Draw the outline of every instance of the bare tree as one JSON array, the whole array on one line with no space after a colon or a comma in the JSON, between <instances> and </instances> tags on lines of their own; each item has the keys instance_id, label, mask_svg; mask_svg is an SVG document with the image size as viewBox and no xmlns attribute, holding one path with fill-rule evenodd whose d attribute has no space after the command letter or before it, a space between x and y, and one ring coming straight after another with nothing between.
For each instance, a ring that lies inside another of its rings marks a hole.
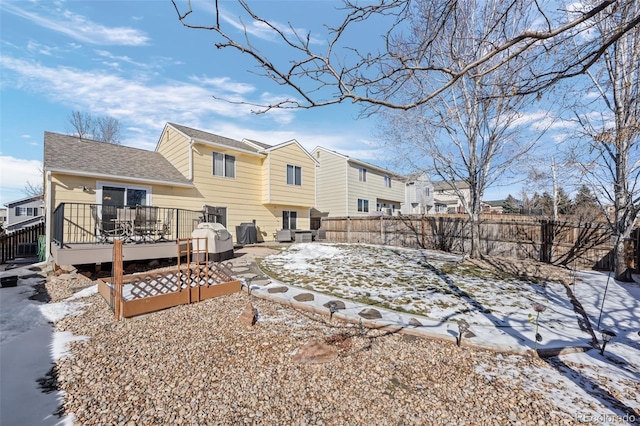
<instances>
[{"instance_id":1,"label":"bare tree","mask_svg":"<svg viewBox=\"0 0 640 426\"><path fill-rule=\"evenodd\" d=\"M452 64L436 64L431 61L433 55L439 55L438 42L443 34L459 25L459 15L454 12L464 3L456 0L432 0L427 7L417 0L375 0L367 3L344 0L337 23L325 23L326 34L303 33L298 24L289 22L287 27L279 24L283 17L261 15L244 0L237 0L242 16L233 19L221 9L219 0L212 0L215 14L212 25L209 14L202 14L207 19L199 23L190 0L183 9L172 0L176 12L183 25L190 28L212 31L219 37L216 48L232 50L250 57L255 61L264 77L292 90L293 96L270 103L253 103L259 113L275 108L311 108L341 103L347 101L375 107L409 109L425 104L453 86L464 76L479 77L493 73L503 74L514 69L509 64L527 54L530 62L523 68L522 79L511 88L510 94L531 94L549 87L560 80L582 74L597 62L608 48L640 23L640 14L636 11L608 28L597 38L584 37L599 23L616 14L616 10L633 4L638 0L599 0L587 6L584 2L574 2L571 10L559 10L557 1L505 0L502 6L503 14L494 14L486 28L500 28L526 16L518 31L492 44L485 43L484 48L472 57L462 58ZM418 34L418 42L410 46L396 44L395 39L410 27L411 19L418 15L431 23L428 30ZM389 94L401 90L407 82L414 81L418 77L439 82L430 89L402 99L389 99ZM281 43L277 54L267 54L249 28L255 25ZM375 43L376 37L367 37L374 46L369 49L352 47L360 34L378 30L380 43ZM567 61L555 61L556 57L571 58ZM313 43L317 39L327 40L322 44ZM237 32L238 25L245 31Z\"/></svg>"},{"instance_id":2,"label":"bare tree","mask_svg":"<svg viewBox=\"0 0 640 426\"><path fill-rule=\"evenodd\" d=\"M635 27L609 45L596 65L588 74L595 96L586 97L588 103L574 109L583 136L590 142L580 151L575 149L585 177L590 183L591 188L596 188L598 198L613 205L613 217L607 216L615 237L615 275L618 280L631 281L631 272L627 267L625 260L624 241L629 238L640 210L640 27ZM630 2L619 4L614 13L594 25L593 39L601 38L640 12L640 2Z\"/></svg>"},{"instance_id":3,"label":"bare tree","mask_svg":"<svg viewBox=\"0 0 640 426\"><path fill-rule=\"evenodd\" d=\"M77 111L72 111L68 117L68 123L67 131L81 139L92 139L94 134L95 126L94 119L89 113Z\"/></svg>"},{"instance_id":4,"label":"bare tree","mask_svg":"<svg viewBox=\"0 0 640 426\"><path fill-rule=\"evenodd\" d=\"M36 183L29 181L26 182L23 192L29 197L43 195L44 193L44 168L42 164L38 168L39 174L40 172L41 181Z\"/></svg>"},{"instance_id":5,"label":"bare tree","mask_svg":"<svg viewBox=\"0 0 640 426\"><path fill-rule=\"evenodd\" d=\"M121 126L119 121L112 117L108 116L98 117L96 120L95 139L100 141L109 143L119 145L121 140Z\"/></svg>"},{"instance_id":6,"label":"bare tree","mask_svg":"<svg viewBox=\"0 0 640 426\"><path fill-rule=\"evenodd\" d=\"M479 217L484 190L510 172L516 161L529 151L536 141L535 137L522 138L521 111L529 101L523 96L513 97L508 92L518 78L527 56L523 56L506 65L502 73L486 73L486 69L494 66L493 62L487 61L459 79L445 91L424 104L406 111L389 109L380 113L386 124L386 142L394 152L401 152L404 159L415 167L429 171L450 184L462 202L471 224L471 257L480 258ZM459 66L483 56L485 51L509 38L517 32L525 16L495 27L496 17L508 12L516 16L516 12L499 0L467 0L450 11L457 25L440 30L438 39L431 43L432 54L429 61L435 66ZM399 51L403 45L410 47L420 43L426 33L434 31L441 23L430 18L429 9L432 3L426 0L421 2L426 9L417 12L411 26L411 36L393 39ZM431 82L427 75L416 74L416 79L406 83L403 91L394 93L393 98L402 102L403 98L430 92L433 84L438 85L439 81Z\"/></svg>"},{"instance_id":7,"label":"bare tree","mask_svg":"<svg viewBox=\"0 0 640 426\"><path fill-rule=\"evenodd\" d=\"M109 116L100 116L95 118L89 113L77 111L73 111L68 118L68 125L70 126L67 130L72 134L82 139L89 139L119 145L121 142L121 123L116 119Z\"/></svg>"}]
</instances>

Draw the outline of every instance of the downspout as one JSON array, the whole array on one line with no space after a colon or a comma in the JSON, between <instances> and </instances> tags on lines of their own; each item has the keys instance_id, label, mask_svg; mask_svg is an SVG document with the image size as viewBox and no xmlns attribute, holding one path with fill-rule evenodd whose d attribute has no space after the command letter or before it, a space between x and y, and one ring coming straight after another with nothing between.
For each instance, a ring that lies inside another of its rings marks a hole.
<instances>
[{"instance_id":1,"label":"downspout","mask_svg":"<svg viewBox=\"0 0 640 426\"><path fill-rule=\"evenodd\" d=\"M345 161L345 167L346 185L346 215L348 218L349 214L349 166L348 161Z\"/></svg>"},{"instance_id":2,"label":"downspout","mask_svg":"<svg viewBox=\"0 0 640 426\"><path fill-rule=\"evenodd\" d=\"M268 176L267 183L267 203L270 204L271 202L271 178L272 180L271 171L271 156L269 152L267 159Z\"/></svg>"},{"instance_id":3,"label":"downspout","mask_svg":"<svg viewBox=\"0 0 640 426\"><path fill-rule=\"evenodd\" d=\"M50 258L51 237L52 217L51 194L51 172L47 170L46 175L46 181L45 204L45 231L46 253L46 261L49 262Z\"/></svg>"},{"instance_id":4,"label":"downspout","mask_svg":"<svg viewBox=\"0 0 640 426\"><path fill-rule=\"evenodd\" d=\"M193 154L194 138L190 139L189 147L188 162L189 171L188 172L188 178L192 183L193 181L194 176L193 165Z\"/></svg>"}]
</instances>

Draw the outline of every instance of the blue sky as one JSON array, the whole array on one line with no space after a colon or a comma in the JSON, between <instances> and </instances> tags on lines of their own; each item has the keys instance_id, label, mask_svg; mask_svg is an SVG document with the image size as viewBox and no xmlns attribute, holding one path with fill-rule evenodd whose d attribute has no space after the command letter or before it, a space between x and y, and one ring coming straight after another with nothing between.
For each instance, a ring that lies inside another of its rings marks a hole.
<instances>
[{"instance_id":1,"label":"blue sky","mask_svg":"<svg viewBox=\"0 0 640 426\"><path fill-rule=\"evenodd\" d=\"M295 139L309 150L319 145L383 166L387 153L375 148L374 119L358 119L359 106L348 104L309 110L274 111L259 115L252 114L251 107L217 100L212 96L253 101L283 98L287 93L284 89L255 74L255 64L248 58L230 51L215 49L213 33L184 28L179 21L170 1L4 1L0 2L1 54L0 94L1 110L0 160L1 164L0 204L23 197L26 182L38 183L41 179L38 169L42 163L44 131L69 133L68 116L73 111L87 112L95 116L109 115L119 120L123 127L123 144L153 150L164 124L169 121L238 139L249 138L273 144ZM298 25L301 32L320 30L319 24L329 19L339 2L329 1L292 2L288 0L257 3L275 16L281 12ZM280 48L275 41L262 33L260 27L247 22L248 28L261 44L262 49L277 55ZM226 8L237 7L235 1L221 3L226 25L240 33L234 11ZM207 9L213 2L196 2L198 22L204 23L213 16ZM487 191L484 199L495 199L519 191L512 186ZM360 43L373 39L361 34ZM319 37L313 43L323 43Z\"/></svg>"}]
</instances>

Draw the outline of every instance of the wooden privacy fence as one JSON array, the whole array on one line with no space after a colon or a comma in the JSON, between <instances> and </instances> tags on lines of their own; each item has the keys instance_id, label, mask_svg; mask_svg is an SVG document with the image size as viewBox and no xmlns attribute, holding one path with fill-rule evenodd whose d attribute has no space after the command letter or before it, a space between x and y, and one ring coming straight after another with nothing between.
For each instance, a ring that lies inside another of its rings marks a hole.
<instances>
[{"instance_id":1,"label":"wooden privacy fence","mask_svg":"<svg viewBox=\"0 0 640 426\"><path fill-rule=\"evenodd\" d=\"M611 233L606 223L586 223L578 224L566 221L552 221L523 216L487 215L480 217L480 249L483 254L524 259L528 258L555 264L610 270L613 261ZM333 242L366 243L407 247L435 249L453 252L469 252L471 243L470 226L468 218L462 215L431 215L425 216L404 215L400 216L389 216L322 218L322 227L326 232L326 240ZM638 235L636 231L634 241L629 241L629 246L638 247ZM637 260L637 251L631 250L629 256Z\"/></svg>"},{"instance_id":2,"label":"wooden privacy fence","mask_svg":"<svg viewBox=\"0 0 640 426\"><path fill-rule=\"evenodd\" d=\"M34 256L38 254L38 245L39 237L45 233L45 229L44 222L23 228L1 236L0 239L1 263L5 263L19 257Z\"/></svg>"},{"instance_id":3,"label":"wooden privacy fence","mask_svg":"<svg viewBox=\"0 0 640 426\"><path fill-rule=\"evenodd\" d=\"M173 269L124 276L122 265L122 240L115 240L114 247L113 278L98 280L98 290L113 310L116 320L156 311L184 304L193 303L241 291L241 282L232 278L231 264L209 263L207 248L207 238L194 240L205 240L195 247L204 247L204 251L192 251L192 238L177 240L178 254L178 266ZM182 253L179 247L187 247ZM187 262L182 262L183 257Z\"/></svg>"}]
</instances>

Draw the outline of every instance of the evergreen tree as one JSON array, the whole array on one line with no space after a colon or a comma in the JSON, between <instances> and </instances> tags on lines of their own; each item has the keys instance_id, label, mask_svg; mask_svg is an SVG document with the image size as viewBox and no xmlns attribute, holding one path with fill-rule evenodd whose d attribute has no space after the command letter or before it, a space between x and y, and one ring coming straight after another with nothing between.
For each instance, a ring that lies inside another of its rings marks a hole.
<instances>
[{"instance_id":1,"label":"evergreen tree","mask_svg":"<svg viewBox=\"0 0 640 426\"><path fill-rule=\"evenodd\" d=\"M518 200L514 198L510 193L505 200L503 204L503 213L506 214L519 214L521 210L521 206Z\"/></svg>"}]
</instances>

